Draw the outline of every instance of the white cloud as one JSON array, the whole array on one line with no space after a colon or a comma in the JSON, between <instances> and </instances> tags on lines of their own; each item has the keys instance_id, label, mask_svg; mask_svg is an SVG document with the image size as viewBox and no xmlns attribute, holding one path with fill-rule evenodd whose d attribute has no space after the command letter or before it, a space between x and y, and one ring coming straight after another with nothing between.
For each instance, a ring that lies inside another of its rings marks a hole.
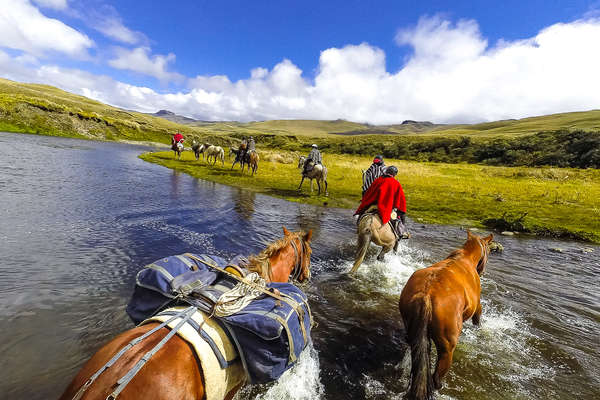
<instances>
[{"instance_id":1,"label":"white cloud","mask_svg":"<svg viewBox=\"0 0 600 400\"><path fill-rule=\"evenodd\" d=\"M474 21L460 21L455 24L438 17L421 19L414 27L400 31L396 38L400 45L410 46L413 51L401 69L393 73L386 70L384 51L366 43L325 50L321 53L314 82L303 78L301 70L289 60L284 60L270 69L261 67L251 70L249 78L233 82L226 76L199 76L188 80L188 90L165 94L146 87L139 87L82 71L61 69L55 66L36 66L0 53L0 75L11 79L44 82L121 107L149 112L164 109L206 120L317 119L344 119L378 124L397 123L405 119L428 120L435 122L474 122L598 108L600 101L600 52L594 51L600 39L600 20L590 19L552 25L532 37L512 42L502 41L490 46ZM139 47L133 50L120 49L116 59L109 61L115 68L129 69L167 81L182 77L166 69L175 55L151 56L149 48Z\"/></svg>"},{"instance_id":2,"label":"white cloud","mask_svg":"<svg viewBox=\"0 0 600 400\"><path fill-rule=\"evenodd\" d=\"M33 0L34 2L35 3L43 7L45 7L60 10L64 10L68 8L67 0Z\"/></svg>"},{"instance_id":3,"label":"white cloud","mask_svg":"<svg viewBox=\"0 0 600 400\"><path fill-rule=\"evenodd\" d=\"M146 47L139 47L132 50L119 47L115 48L116 58L108 61L108 64L114 68L128 70L154 77L163 82L182 80L182 75L176 73L167 71L168 63L175 61L175 56L172 52L167 55L150 55L150 48Z\"/></svg>"},{"instance_id":4,"label":"white cloud","mask_svg":"<svg viewBox=\"0 0 600 400\"><path fill-rule=\"evenodd\" d=\"M110 16L104 18L100 17L95 19L95 22L92 23L92 27L111 39L128 44L134 44L147 41L146 37L142 33L132 30L125 26L119 16Z\"/></svg>"},{"instance_id":5,"label":"white cloud","mask_svg":"<svg viewBox=\"0 0 600 400\"><path fill-rule=\"evenodd\" d=\"M56 52L63 53L76 58L84 58L88 56L87 49L94 45L93 41L87 36L70 27L59 20L46 17L27 0L0 0L0 47L21 50L36 56L42 56L49 52Z\"/></svg>"}]
</instances>

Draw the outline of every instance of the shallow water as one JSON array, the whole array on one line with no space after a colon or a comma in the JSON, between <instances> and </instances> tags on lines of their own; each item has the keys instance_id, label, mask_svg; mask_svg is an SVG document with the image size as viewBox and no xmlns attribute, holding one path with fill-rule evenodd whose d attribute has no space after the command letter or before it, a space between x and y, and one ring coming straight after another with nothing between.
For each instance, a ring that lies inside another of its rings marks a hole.
<instances>
[{"instance_id":1,"label":"shallow water","mask_svg":"<svg viewBox=\"0 0 600 400\"><path fill-rule=\"evenodd\" d=\"M266 242L281 236L282 224L291 229L314 229L313 278L307 290L317 325L313 330L313 347L304 353L301 361L275 384L246 388L238 397L242 399L400 399L408 384L409 359L398 322L397 300L404 284L413 271L438 261L463 243L467 234L458 227L410 225L414 237L403 243L398 254L387 256L384 262L374 261L375 247L355 279L343 274L351 268L355 237L351 211L302 205L196 179L136 158L145 149L138 146L0 133L0 355L0 397L15 399L56 399L85 360L105 342L132 325L123 310L132 292L135 273L144 265L166 255L189 251L212 253L226 257L259 252ZM440 399L595 399L600 397L600 293L600 247L584 243L512 237L498 237L506 252L491 256L482 284L483 317L480 329L466 323ZM12 150L19 140L27 150L19 154Z\"/></svg>"}]
</instances>

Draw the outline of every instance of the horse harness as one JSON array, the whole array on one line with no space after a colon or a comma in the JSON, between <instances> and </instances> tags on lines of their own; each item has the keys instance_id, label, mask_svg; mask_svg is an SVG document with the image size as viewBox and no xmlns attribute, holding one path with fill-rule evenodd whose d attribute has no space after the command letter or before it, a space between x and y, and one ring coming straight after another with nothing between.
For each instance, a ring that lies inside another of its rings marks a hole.
<instances>
[{"instance_id":1,"label":"horse harness","mask_svg":"<svg viewBox=\"0 0 600 400\"><path fill-rule=\"evenodd\" d=\"M173 329L156 345L150 350L123 376L116 383L117 387L107 396L106 400L116 400L119 395L142 368L148 360L160 350L185 324L189 322L194 314L198 310L193 305L181 311L169 314L173 316L172 317L140 336L131 340L128 344L123 347L104 365L93 374L80 388L73 397L72 400L80 400L84 394L94 381L130 349L140 342L177 319L181 319ZM224 269L186 252L187 256L219 271L232 278L276 299L280 305L282 301L290 305L295 309L294 301L290 302L289 296L283 294L278 291L274 292L266 289L244 278L239 267L234 268L233 271L228 268L235 266L229 265ZM290 243L294 249L295 257L294 267L290 276L291 281L296 281L302 272L302 260L303 256L306 252L306 248L303 240L299 238L301 244L299 252L297 246L292 239ZM301 320L300 325L302 329L302 333L306 340L307 334L305 330L303 321ZM296 310L298 316L302 319L303 314L302 310ZM309 308L309 315L312 325L312 316Z\"/></svg>"}]
</instances>

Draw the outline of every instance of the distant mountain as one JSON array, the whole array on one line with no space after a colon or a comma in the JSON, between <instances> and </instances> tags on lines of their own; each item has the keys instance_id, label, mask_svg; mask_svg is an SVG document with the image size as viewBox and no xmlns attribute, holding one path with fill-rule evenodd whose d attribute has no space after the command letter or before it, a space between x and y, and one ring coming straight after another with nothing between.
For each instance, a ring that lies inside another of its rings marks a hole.
<instances>
[{"instance_id":1,"label":"distant mountain","mask_svg":"<svg viewBox=\"0 0 600 400\"><path fill-rule=\"evenodd\" d=\"M167 110L162 109L155 113L148 113L148 115L163 118L176 123L190 125L200 122L201 123L205 121L200 121L184 116L179 115Z\"/></svg>"}]
</instances>

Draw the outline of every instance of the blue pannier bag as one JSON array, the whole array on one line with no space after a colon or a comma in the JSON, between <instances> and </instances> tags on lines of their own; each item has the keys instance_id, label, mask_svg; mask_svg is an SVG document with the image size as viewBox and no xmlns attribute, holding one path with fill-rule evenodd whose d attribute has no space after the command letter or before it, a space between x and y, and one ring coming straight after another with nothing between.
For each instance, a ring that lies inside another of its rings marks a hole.
<instances>
[{"instance_id":1,"label":"blue pannier bag","mask_svg":"<svg viewBox=\"0 0 600 400\"><path fill-rule=\"evenodd\" d=\"M211 317L218 320L233 341L240 355L250 383L254 384L271 382L278 379L285 371L293 366L303 350L309 343L312 318L306 295L297 287L289 283L268 283L267 289L277 289L283 301L268 295L263 295L255 299L246 307L232 315L223 317ZM199 258L212 265L223 268L228 264L225 260L217 256L195 255L188 256L184 254L164 258L146 266L137 274L134 293L127 307L127 313L136 324L154 315L165 308L180 304L193 305L210 315L215 301L224 293L236 286L239 282L223 273L195 259Z\"/></svg>"}]
</instances>

